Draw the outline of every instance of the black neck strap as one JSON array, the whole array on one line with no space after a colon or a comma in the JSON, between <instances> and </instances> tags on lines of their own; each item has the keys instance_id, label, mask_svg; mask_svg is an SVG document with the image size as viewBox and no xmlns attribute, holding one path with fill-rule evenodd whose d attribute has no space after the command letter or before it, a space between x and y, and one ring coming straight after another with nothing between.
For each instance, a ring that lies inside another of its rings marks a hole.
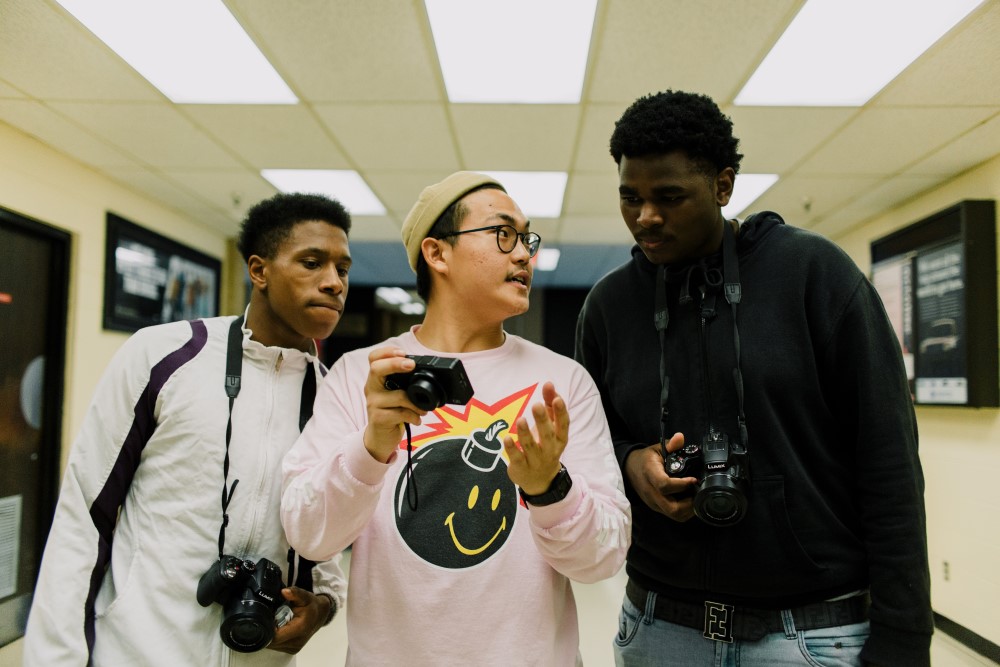
<instances>
[{"instance_id":1,"label":"black neck strap","mask_svg":"<svg viewBox=\"0 0 1000 667\"><path fill-rule=\"evenodd\" d=\"M239 480L235 479L230 487L228 483L229 461L229 450L232 432L232 417L234 402L240 391L241 385L241 371L243 356L243 333L242 328L243 318L237 317L232 323L229 330L227 348L225 390L229 400L226 433L226 444L223 471L224 477L222 491L222 522L219 535L219 555L221 559L224 554L225 531L229 521L228 508ZM300 402L299 429L301 431L311 416L316 392L316 380L314 364L308 361L304 375Z\"/></svg>"},{"instance_id":2,"label":"black neck strap","mask_svg":"<svg viewBox=\"0 0 1000 667\"><path fill-rule=\"evenodd\" d=\"M737 307L741 300L741 287L735 233L729 220L724 220L723 241L722 245L724 293L727 302L731 307L733 315L735 366L733 373L738 403L738 418L740 443L746 449L748 438L744 408L744 390L741 369L741 353L737 317ZM662 455L666 458L667 427L669 420L668 400L669 396L669 379L666 368L666 332L669 322L669 311L666 298L666 267L661 264L657 269L654 302L654 325L658 333L661 352L659 365L661 381L660 404L660 442Z\"/></svg>"}]
</instances>

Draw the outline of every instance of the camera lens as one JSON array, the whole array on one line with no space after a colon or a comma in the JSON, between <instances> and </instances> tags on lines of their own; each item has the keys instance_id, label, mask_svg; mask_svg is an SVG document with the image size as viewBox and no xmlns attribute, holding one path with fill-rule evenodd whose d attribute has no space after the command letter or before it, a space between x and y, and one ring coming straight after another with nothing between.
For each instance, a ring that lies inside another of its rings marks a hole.
<instances>
[{"instance_id":1,"label":"camera lens","mask_svg":"<svg viewBox=\"0 0 1000 667\"><path fill-rule=\"evenodd\" d=\"M221 636L225 644L234 650L241 652L254 652L262 649L268 645L274 636L274 613L272 609L259 601L250 599L237 599L226 605L224 612L225 616L220 629Z\"/></svg>"},{"instance_id":2,"label":"camera lens","mask_svg":"<svg viewBox=\"0 0 1000 667\"><path fill-rule=\"evenodd\" d=\"M738 523L744 516L747 505L746 496L732 481L728 476L718 475L712 475L704 481L702 488L696 493L694 510L696 515L707 523L717 526L729 526Z\"/></svg>"},{"instance_id":3,"label":"camera lens","mask_svg":"<svg viewBox=\"0 0 1000 667\"><path fill-rule=\"evenodd\" d=\"M702 504L702 512L716 520L726 520L735 515L738 509L735 499L728 494L720 492L716 492L709 495Z\"/></svg>"},{"instance_id":4,"label":"camera lens","mask_svg":"<svg viewBox=\"0 0 1000 667\"><path fill-rule=\"evenodd\" d=\"M439 384L428 374L415 374L407 388L407 395L413 404L422 410L429 411L433 410L445 404L445 395Z\"/></svg>"}]
</instances>

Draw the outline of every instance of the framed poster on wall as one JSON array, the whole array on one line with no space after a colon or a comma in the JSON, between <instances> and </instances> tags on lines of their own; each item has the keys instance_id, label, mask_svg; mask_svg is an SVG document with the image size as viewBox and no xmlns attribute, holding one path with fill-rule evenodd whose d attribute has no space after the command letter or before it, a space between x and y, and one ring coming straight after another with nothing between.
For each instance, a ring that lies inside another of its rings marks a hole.
<instances>
[{"instance_id":1,"label":"framed poster on wall","mask_svg":"<svg viewBox=\"0 0 1000 667\"><path fill-rule=\"evenodd\" d=\"M133 332L142 327L173 321L217 316L219 309L221 264L219 260L108 212L106 226L105 284L103 325L105 329Z\"/></svg>"},{"instance_id":2,"label":"framed poster on wall","mask_svg":"<svg viewBox=\"0 0 1000 667\"><path fill-rule=\"evenodd\" d=\"M871 243L872 281L882 299L901 346L912 394L916 404L980 407L1000 407L1000 379L998 373L996 222L995 202L991 200L966 200Z\"/></svg>"}]
</instances>

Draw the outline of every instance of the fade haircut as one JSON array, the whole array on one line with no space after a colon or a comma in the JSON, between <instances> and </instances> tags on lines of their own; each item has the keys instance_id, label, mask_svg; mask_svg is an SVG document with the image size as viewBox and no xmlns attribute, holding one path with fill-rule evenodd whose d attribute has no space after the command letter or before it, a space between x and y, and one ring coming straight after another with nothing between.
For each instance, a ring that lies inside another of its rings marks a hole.
<instances>
[{"instance_id":1,"label":"fade haircut","mask_svg":"<svg viewBox=\"0 0 1000 667\"><path fill-rule=\"evenodd\" d=\"M469 211L463 202L464 198L471 193L487 189L495 189L506 193L505 189L500 185L492 183L486 183L475 188L466 193L442 212L428 232L425 238L442 239L445 235L459 230L459 226ZM421 251L417 256L416 275L416 284L418 295L426 302L429 298L431 286L430 271ZM458 237L454 236L448 236L443 239L454 247Z\"/></svg>"},{"instance_id":2,"label":"fade haircut","mask_svg":"<svg viewBox=\"0 0 1000 667\"><path fill-rule=\"evenodd\" d=\"M665 154L679 150L697 164L706 175L713 177L728 166L738 173L743 155L737 152L739 140L733 136L733 123L707 95L668 90L639 98L627 109L616 123L610 142L610 152L618 166L623 156L634 158Z\"/></svg>"},{"instance_id":3,"label":"fade haircut","mask_svg":"<svg viewBox=\"0 0 1000 667\"><path fill-rule=\"evenodd\" d=\"M335 200L322 195L297 193L281 193L262 201L251 207L242 223L237 242L237 248L247 262L253 254L266 259L274 258L282 243L290 236L292 229L296 224L307 221L321 221L343 229L346 235L350 233L351 219L349 214L342 204Z\"/></svg>"}]
</instances>

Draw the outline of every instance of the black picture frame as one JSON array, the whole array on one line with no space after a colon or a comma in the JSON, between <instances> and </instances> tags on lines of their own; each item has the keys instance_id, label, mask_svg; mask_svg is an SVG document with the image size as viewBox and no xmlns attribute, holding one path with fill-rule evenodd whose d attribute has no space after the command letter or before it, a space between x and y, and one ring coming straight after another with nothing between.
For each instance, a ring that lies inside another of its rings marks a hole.
<instances>
[{"instance_id":1,"label":"black picture frame","mask_svg":"<svg viewBox=\"0 0 1000 667\"><path fill-rule=\"evenodd\" d=\"M882 299L901 345L915 404L970 407L1000 407L1000 363L998 359L998 315L996 225L996 206L994 200L963 200L871 243L871 279Z\"/></svg>"},{"instance_id":2,"label":"black picture frame","mask_svg":"<svg viewBox=\"0 0 1000 667\"><path fill-rule=\"evenodd\" d=\"M221 264L220 260L141 226L109 211L106 220L106 240L103 327L108 330L132 332L144 327L173 321L212 317L219 314L221 282Z\"/></svg>"}]
</instances>

